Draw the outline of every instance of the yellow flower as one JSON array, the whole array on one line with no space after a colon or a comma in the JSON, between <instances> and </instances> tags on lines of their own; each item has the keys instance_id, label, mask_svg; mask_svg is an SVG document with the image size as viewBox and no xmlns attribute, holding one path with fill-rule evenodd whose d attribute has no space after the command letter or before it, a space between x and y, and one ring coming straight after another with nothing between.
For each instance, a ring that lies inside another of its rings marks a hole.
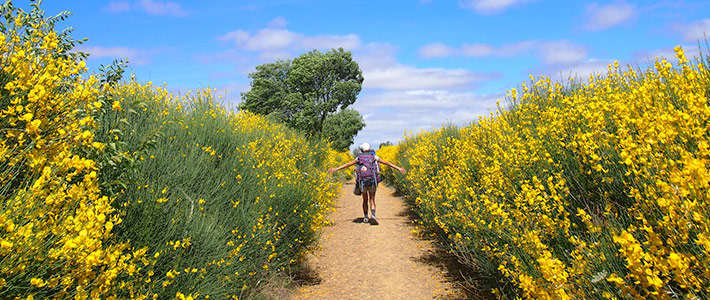
<instances>
[{"instance_id":1,"label":"yellow flower","mask_svg":"<svg viewBox=\"0 0 710 300\"><path fill-rule=\"evenodd\" d=\"M42 279L36 278L32 278L30 281L30 283L34 286L38 287L42 287L46 284L45 283Z\"/></svg>"},{"instance_id":2,"label":"yellow flower","mask_svg":"<svg viewBox=\"0 0 710 300\"><path fill-rule=\"evenodd\" d=\"M42 123L41 120L37 119L35 119L28 123L26 128L27 132L31 134L39 131L39 127L41 124Z\"/></svg>"}]
</instances>

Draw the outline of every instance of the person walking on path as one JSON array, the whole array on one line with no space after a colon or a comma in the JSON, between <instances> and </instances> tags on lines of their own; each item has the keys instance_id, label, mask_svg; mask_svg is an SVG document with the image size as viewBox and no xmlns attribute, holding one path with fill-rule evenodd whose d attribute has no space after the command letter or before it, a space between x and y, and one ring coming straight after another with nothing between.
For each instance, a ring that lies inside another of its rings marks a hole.
<instances>
[{"instance_id":1,"label":"person walking on path","mask_svg":"<svg viewBox=\"0 0 710 300\"><path fill-rule=\"evenodd\" d=\"M360 189L363 200L362 206L364 215L363 222L368 223L372 220L373 224L378 225L375 213L376 212L375 195L378 183L380 182L379 173L379 162L397 170L402 174L406 173L406 170L382 159L376 156L368 143L363 143L359 148L361 152L354 160L335 168L330 168L328 172L333 173L337 171L357 164L356 171L357 175L356 184L356 190ZM368 218L368 202L371 213L371 218Z\"/></svg>"}]
</instances>

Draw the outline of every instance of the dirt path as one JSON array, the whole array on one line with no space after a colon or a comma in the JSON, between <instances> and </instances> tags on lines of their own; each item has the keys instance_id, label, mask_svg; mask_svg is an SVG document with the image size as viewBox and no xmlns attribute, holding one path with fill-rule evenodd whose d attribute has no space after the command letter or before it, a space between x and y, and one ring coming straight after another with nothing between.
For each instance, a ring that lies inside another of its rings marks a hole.
<instances>
[{"instance_id":1,"label":"dirt path","mask_svg":"<svg viewBox=\"0 0 710 300\"><path fill-rule=\"evenodd\" d=\"M293 299L462 299L463 295L445 275L445 270L428 262L434 247L430 242L417 239L412 232L413 228L409 217L410 211L402 199L393 195L393 190L382 185L378 187L376 200L379 225L362 224L362 198L352 194L353 184L348 183L343 186L343 193L336 203L336 211L331 215L334 225L327 227L321 238L322 248L309 258L309 264L318 278L319 283L302 285L294 294Z\"/></svg>"}]
</instances>

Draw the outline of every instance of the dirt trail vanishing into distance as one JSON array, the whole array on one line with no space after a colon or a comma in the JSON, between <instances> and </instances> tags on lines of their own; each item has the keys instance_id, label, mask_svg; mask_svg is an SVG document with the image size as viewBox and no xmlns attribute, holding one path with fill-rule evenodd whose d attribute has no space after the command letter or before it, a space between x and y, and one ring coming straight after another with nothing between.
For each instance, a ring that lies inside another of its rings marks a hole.
<instances>
[{"instance_id":1,"label":"dirt trail vanishing into distance","mask_svg":"<svg viewBox=\"0 0 710 300\"><path fill-rule=\"evenodd\" d=\"M414 227L411 223L411 211L402 198L395 196L393 190L380 184L376 196L378 226L362 222L362 198L351 193L355 184L351 182L344 184L342 194L335 204L336 211L329 216L334 224L325 228L320 241L322 248L308 257L311 279L299 286L293 295L293 299L448 299L463 299L467 297L451 277L440 259L441 254L430 241L418 239L412 231Z\"/></svg>"}]
</instances>

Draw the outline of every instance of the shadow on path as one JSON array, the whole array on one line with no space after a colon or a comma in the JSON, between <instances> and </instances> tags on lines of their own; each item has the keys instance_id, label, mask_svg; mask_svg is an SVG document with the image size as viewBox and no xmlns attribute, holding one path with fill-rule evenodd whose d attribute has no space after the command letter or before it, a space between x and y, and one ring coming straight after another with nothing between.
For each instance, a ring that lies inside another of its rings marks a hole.
<instances>
[{"instance_id":1,"label":"shadow on path","mask_svg":"<svg viewBox=\"0 0 710 300\"><path fill-rule=\"evenodd\" d=\"M416 238L430 242L434 247L428 250L420 256L412 258L416 261L438 268L445 271L445 277L465 293L465 298L449 298L452 299L474 299L491 300L496 298L487 290L482 290L476 285L471 283L482 280L481 275L467 267L459 261L458 257L444 249L437 241L419 234ZM398 217L403 217L407 218L410 227L414 227L413 224L419 223L420 217L413 209L413 201L405 199L401 193L394 191L391 196L402 198L406 205L406 209L397 214Z\"/></svg>"}]
</instances>

